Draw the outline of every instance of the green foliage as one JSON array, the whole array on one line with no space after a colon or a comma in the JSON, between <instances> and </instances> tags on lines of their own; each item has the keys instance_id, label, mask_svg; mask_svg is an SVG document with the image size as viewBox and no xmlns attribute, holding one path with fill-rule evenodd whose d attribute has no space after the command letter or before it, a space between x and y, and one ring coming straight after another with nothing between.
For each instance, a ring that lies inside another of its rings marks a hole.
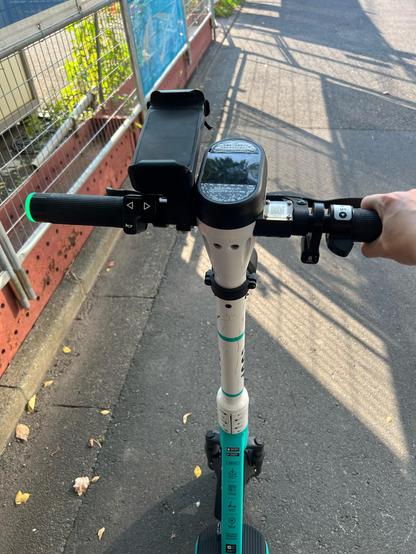
<instances>
[{"instance_id":1,"label":"green foliage","mask_svg":"<svg viewBox=\"0 0 416 554\"><path fill-rule=\"evenodd\" d=\"M219 0L215 5L215 16L220 17L229 17L233 12L242 2L242 0Z\"/></svg>"},{"instance_id":2,"label":"green foliage","mask_svg":"<svg viewBox=\"0 0 416 554\"><path fill-rule=\"evenodd\" d=\"M131 75L128 47L122 30L115 25L114 19L121 21L119 3L101 10L99 17L99 30L100 58L97 54L97 31L93 16L88 17L65 28L73 47L70 57L64 62L64 70L69 84L61 90L60 98L49 110L60 120L67 116L86 93L95 89L97 95L100 86L104 100ZM101 69L101 83L99 76L99 65Z\"/></svg>"},{"instance_id":3,"label":"green foliage","mask_svg":"<svg viewBox=\"0 0 416 554\"><path fill-rule=\"evenodd\" d=\"M41 120L36 113L32 113L26 117L23 121L24 127L24 133L30 140L36 137L42 132L44 128L44 124Z\"/></svg>"}]
</instances>

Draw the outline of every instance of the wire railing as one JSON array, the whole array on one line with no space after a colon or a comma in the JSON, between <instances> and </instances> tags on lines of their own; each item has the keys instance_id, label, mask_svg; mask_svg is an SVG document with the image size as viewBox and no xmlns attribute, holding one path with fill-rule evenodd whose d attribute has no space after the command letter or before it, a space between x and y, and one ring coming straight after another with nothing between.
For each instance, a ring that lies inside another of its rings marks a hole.
<instances>
[{"instance_id":1,"label":"wire railing","mask_svg":"<svg viewBox=\"0 0 416 554\"><path fill-rule=\"evenodd\" d=\"M206 0L186 0L184 2L187 20L188 36L190 41L197 31L204 20L210 13L211 7L211 3Z\"/></svg>"},{"instance_id":2,"label":"wire railing","mask_svg":"<svg viewBox=\"0 0 416 554\"><path fill-rule=\"evenodd\" d=\"M62 3L62 9L55 6L53 18L37 9L43 1L26 7L25 14L39 11L23 20L19 14L7 13L15 34L0 21L0 343L0 376L5 370L92 230L68 226L52 226L48 223L36 223L25 215L25 201L31 192L48 192L104 194L107 186L121 187L125 178L148 97L155 87L172 88L185 85L211 41L210 1L164 0L79 0ZM145 60L142 55L150 45L151 56ZM0 9L11 7L11 3L5 2ZM151 72L146 89L142 85Z\"/></svg>"},{"instance_id":3,"label":"wire railing","mask_svg":"<svg viewBox=\"0 0 416 554\"><path fill-rule=\"evenodd\" d=\"M14 258L23 260L45 231L45 226L29 220L25 215L25 200L31 192L65 192L78 190L104 157L110 144L121 137L144 107L145 97L143 84L150 74L147 84L147 97L152 87L161 83L183 51L190 48L190 41L211 14L211 0L168 0L164 3L152 4L152 0L100 1L100 7L63 21L61 26L56 21L46 34L23 40L20 35L15 50L9 43L0 55L0 229L18 255ZM148 60L141 57L150 44L156 62L149 70ZM0 290L10 278L4 265L0 263ZM169 35L166 25L160 25L161 20L168 22L172 29Z\"/></svg>"},{"instance_id":4,"label":"wire railing","mask_svg":"<svg viewBox=\"0 0 416 554\"><path fill-rule=\"evenodd\" d=\"M43 191L66 192L104 145L102 143L118 129L122 117L128 115L137 101L132 86L126 88L125 84L132 75L130 59L119 2L114 3L0 60L0 68L3 78L0 83L0 203L7 203L7 210L3 210L3 223L15 249L19 250L35 230L36 224L25 219L19 190L25 185L24 193ZM62 150L59 160L58 150Z\"/></svg>"}]
</instances>

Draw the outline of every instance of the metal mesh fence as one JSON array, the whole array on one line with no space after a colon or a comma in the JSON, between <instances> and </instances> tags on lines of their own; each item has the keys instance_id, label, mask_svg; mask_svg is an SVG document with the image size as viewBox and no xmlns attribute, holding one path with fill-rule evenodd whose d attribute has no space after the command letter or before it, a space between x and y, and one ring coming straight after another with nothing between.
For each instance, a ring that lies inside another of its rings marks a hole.
<instances>
[{"instance_id":1,"label":"metal mesh fence","mask_svg":"<svg viewBox=\"0 0 416 554\"><path fill-rule=\"evenodd\" d=\"M52 19L46 14L21 20L22 12L10 9L11 5L23 7L25 0L0 0L0 335L5 347L0 349L0 377L6 368L92 230L65 225L58 226L30 221L30 213L25 214L25 202L30 192L52 192L102 194L106 186L120 187L125 179L128 161L133 152L137 133L135 126L142 120L145 98L141 76L144 48L135 44L127 0L65 0L61 9L56 10ZM162 74L150 85L168 88L184 87L212 40L212 22L205 1L165 0L137 0L145 4L154 3L144 38L163 37L162 48L150 48L149 55L166 54L166 30L173 42L179 36L184 46L174 50L174 58L162 65ZM168 24L166 10L174 1L178 7L180 25ZM41 0L35 3L26 0L25 13L33 9L32 3L41 7L50 2L57 4L60 0ZM12 22L17 34L3 25ZM1 20L6 5L8 20ZM63 7L73 3L71 10Z\"/></svg>"},{"instance_id":2,"label":"metal mesh fence","mask_svg":"<svg viewBox=\"0 0 416 554\"><path fill-rule=\"evenodd\" d=\"M7 57L0 60L0 203L3 208L3 223L15 249L19 250L38 226L28 221L24 215L23 197L32 192L66 192L96 156L137 102L132 82L128 81L132 71L119 2L104 8ZM24 188L24 195L18 193Z\"/></svg>"},{"instance_id":3,"label":"metal mesh fence","mask_svg":"<svg viewBox=\"0 0 416 554\"><path fill-rule=\"evenodd\" d=\"M209 0L186 0L184 1L187 20L188 36L190 41L197 31L199 27L203 22L206 16L210 13L211 5Z\"/></svg>"},{"instance_id":4,"label":"metal mesh fence","mask_svg":"<svg viewBox=\"0 0 416 554\"><path fill-rule=\"evenodd\" d=\"M20 50L0 59L0 219L16 251L20 251L39 226L25 217L24 200L30 192L67 192L82 174L138 103L131 63L120 3L115 2L39 40ZM139 49L142 57L146 58L145 46L151 38L155 44L153 55L160 50L160 44L165 44L167 28L163 23L163 8L169 12L172 0L163 0L162 4L154 0L135 0L138 5L148 6L153 1L152 8L158 14L148 13L143 25L145 29ZM210 12L211 0L184 0L188 38L192 38ZM184 32L182 15L182 28L174 25L170 32L183 37ZM145 66L147 60L138 57L139 66ZM182 0L174 0L178 6Z\"/></svg>"}]
</instances>

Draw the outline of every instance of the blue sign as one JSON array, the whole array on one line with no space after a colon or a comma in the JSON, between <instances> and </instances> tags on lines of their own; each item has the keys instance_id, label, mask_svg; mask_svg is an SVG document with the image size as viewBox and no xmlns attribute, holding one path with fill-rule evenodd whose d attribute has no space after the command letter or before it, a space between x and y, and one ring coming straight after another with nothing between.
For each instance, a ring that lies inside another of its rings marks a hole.
<instances>
[{"instance_id":1,"label":"blue sign","mask_svg":"<svg viewBox=\"0 0 416 554\"><path fill-rule=\"evenodd\" d=\"M149 92L171 62L186 43L186 21L181 0L128 0L129 9L133 30L137 56L145 95Z\"/></svg>"},{"instance_id":2,"label":"blue sign","mask_svg":"<svg viewBox=\"0 0 416 554\"><path fill-rule=\"evenodd\" d=\"M59 5L67 0L37 0L33 1L23 0L0 0L0 29L21 20L36 14L56 5Z\"/></svg>"}]
</instances>

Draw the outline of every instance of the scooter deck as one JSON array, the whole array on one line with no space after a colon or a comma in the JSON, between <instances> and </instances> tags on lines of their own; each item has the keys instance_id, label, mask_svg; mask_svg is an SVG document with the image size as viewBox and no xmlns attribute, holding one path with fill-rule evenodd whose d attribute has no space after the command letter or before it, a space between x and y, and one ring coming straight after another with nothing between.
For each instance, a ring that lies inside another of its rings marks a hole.
<instances>
[{"instance_id":1,"label":"scooter deck","mask_svg":"<svg viewBox=\"0 0 416 554\"><path fill-rule=\"evenodd\" d=\"M262 534L254 528L244 523L243 532L243 554L268 554L268 548L265 540ZM195 554L221 554L221 537L217 533L217 526L215 525L203 531L199 536L198 542L195 550ZM229 551L232 554L233 554L232 546Z\"/></svg>"}]
</instances>

